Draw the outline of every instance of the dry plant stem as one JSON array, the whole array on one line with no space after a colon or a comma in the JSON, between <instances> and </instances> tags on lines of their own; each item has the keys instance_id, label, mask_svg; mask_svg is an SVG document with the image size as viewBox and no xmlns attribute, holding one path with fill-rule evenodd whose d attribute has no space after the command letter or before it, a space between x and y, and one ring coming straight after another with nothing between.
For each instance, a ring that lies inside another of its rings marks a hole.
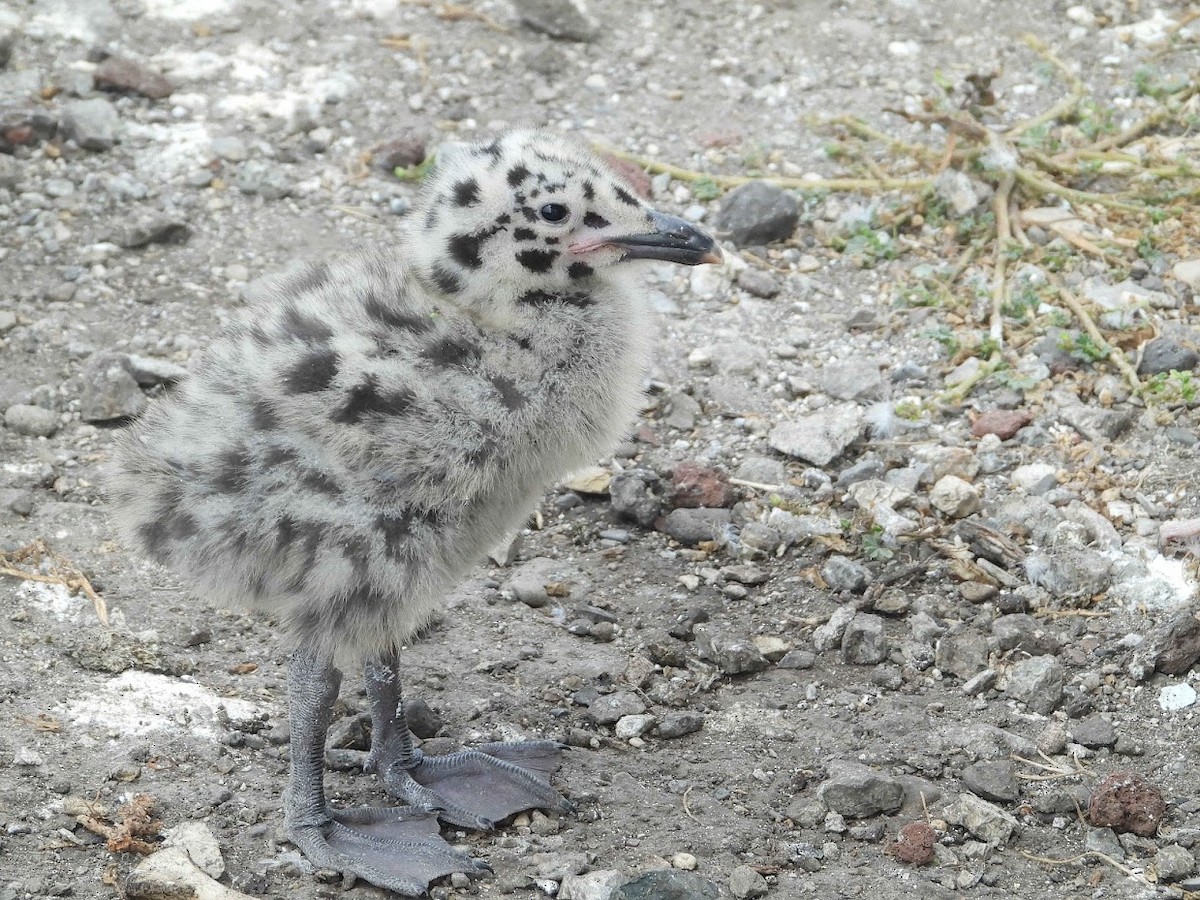
<instances>
[{"instance_id":1,"label":"dry plant stem","mask_svg":"<svg viewBox=\"0 0 1200 900\"><path fill-rule=\"evenodd\" d=\"M1062 119L1073 113L1087 92L1084 85L1075 73L1037 37L1031 34L1025 34L1022 39L1027 45L1058 70L1067 81L1071 90L1070 95L1038 115L1015 124L1007 130L1006 137L1011 141L1030 130Z\"/></svg>"},{"instance_id":2,"label":"dry plant stem","mask_svg":"<svg viewBox=\"0 0 1200 900\"><path fill-rule=\"evenodd\" d=\"M94 589L85 575L71 562L51 549L43 539L39 539L9 554L0 553L0 576L14 577L20 580L59 585L66 588L72 593L83 593L92 604L98 618L105 627L109 626L107 607L105 601ZM21 563L39 565L43 557L48 557L55 563L50 576L20 568Z\"/></svg>"},{"instance_id":3,"label":"dry plant stem","mask_svg":"<svg viewBox=\"0 0 1200 900\"><path fill-rule=\"evenodd\" d=\"M1110 345L1102 334L1092 318L1075 295L1065 287L1059 279L1055 278L1051 281L1063 302L1079 320L1085 330L1097 346L1108 353L1107 357L1126 379L1135 394L1140 393L1143 387L1135 370L1119 349ZM1084 611L1073 611L1080 614Z\"/></svg>"},{"instance_id":4,"label":"dry plant stem","mask_svg":"<svg viewBox=\"0 0 1200 900\"><path fill-rule=\"evenodd\" d=\"M1006 171L993 197L993 209L996 225L996 235L991 300L990 337L1002 348L1004 344L1003 319L1002 309L1006 299L1007 244L1012 237L1008 207L1015 180L1012 171Z\"/></svg>"},{"instance_id":5,"label":"dry plant stem","mask_svg":"<svg viewBox=\"0 0 1200 900\"><path fill-rule=\"evenodd\" d=\"M1036 855L1022 849L1021 854L1032 861L1055 866L1071 864L1089 858L1100 859L1128 876L1137 880L1143 884L1149 884L1143 874L1122 864L1106 854L1099 851L1087 851L1068 858L1058 859Z\"/></svg>"},{"instance_id":6,"label":"dry plant stem","mask_svg":"<svg viewBox=\"0 0 1200 900\"><path fill-rule=\"evenodd\" d=\"M889 149L899 152L921 161L930 162L939 160L939 154L929 148L902 140L875 129L861 120L848 116L840 116L830 120L827 124L843 127L857 136L870 140L874 140L887 145Z\"/></svg>"},{"instance_id":7,"label":"dry plant stem","mask_svg":"<svg viewBox=\"0 0 1200 900\"><path fill-rule=\"evenodd\" d=\"M1040 195L1051 194L1080 203L1092 203L1127 212L1143 213L1147 210L1143 204L1130 203L1117 198L1131 196L1127 193L1111 195L1079 190L1067 187L1039 175L1025 167L1018 167L1014 173L1018 182Z\"/></svg>"},{"instance_id":8,"label":"dry plant stem","mask_svg":"<svg viewBox=\"0 0 1200 900\"><path fill-rule=\"evenodd\" d=\"M681 181L692 183L706 179L723 188L730 188L753 182L767 181L780 187L812 192L829 191L875 191L898 190L921 191L932 186L932 178L809 178L723 175L707 173L678 166L597 144L598 151L638 165L649 173L666 173Z\"/></svg>"},{"instance_id":9,"label":"dry plant stem","mask_svg":"<svg viewBox=\"0 0 1200 900\"><path fill-rule=\"evenodd\" d=\"M960 403L972 391L975 386L997 371L1002 364L1003 360L1000 353L996 352L986 361L974 375L939 396L939 401L954 404Z\"/></svg>"}]
</instances>

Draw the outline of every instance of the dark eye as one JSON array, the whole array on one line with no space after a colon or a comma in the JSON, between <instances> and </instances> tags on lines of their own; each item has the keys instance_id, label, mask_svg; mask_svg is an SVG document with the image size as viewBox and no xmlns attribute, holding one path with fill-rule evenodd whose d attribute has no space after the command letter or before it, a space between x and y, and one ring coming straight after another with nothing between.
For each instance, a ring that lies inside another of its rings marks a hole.
<instances>
[{"instance_id":1,"label":"dark eye","mask_svg":"<svg viewBox=\"0 0 1200 900\"><path fill-rule=\"evenodd\" d=\"M546 203L539 208L539 215L544 221L552 223L558 223L564 221L569 215L569 209L565 205L556 203Z\"/></svg>"}]
</instances>

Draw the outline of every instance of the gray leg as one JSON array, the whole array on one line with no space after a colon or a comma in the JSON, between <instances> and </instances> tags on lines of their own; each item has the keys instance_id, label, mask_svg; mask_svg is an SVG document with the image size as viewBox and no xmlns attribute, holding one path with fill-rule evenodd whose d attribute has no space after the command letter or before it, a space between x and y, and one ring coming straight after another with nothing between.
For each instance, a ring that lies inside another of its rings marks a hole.
<instances>
[{"instance_id":1,"label":"gray leg","mask_svg":"<svg viewBox=\"0 0 1200 900\"><path fill-rule=\"evenodd\" d=\"M439 835L436 817L425 810L374 808L334 811L326 803L323 788L323 752L333 704L339 691L341 675L330 659L301 648L292 657L288 676L291 719L291 775L284 796L285 823L289 837L315 866L358 876L373 884L407 896L424 896L431 880L455 872L475 873L487 869L486 865L452 849Z\"/></svg>"},{"instance_id":2,"label":"gray leg","mask_svg":"<svg viewBox=\"0 0 1200 900\"><path fill-rule=\"evenodd\" d=\"M364 769L378 773L389 793L417 807L436 813L440 818L457 825L487 830L506 817L530 808L573 809L547 779L558 767L563 746L553 741L490 744L440 757L426 757L415 747L405 719L396 657L367 662L365 677L372 718L372 746Z\"/></svg>"}]
</instances>

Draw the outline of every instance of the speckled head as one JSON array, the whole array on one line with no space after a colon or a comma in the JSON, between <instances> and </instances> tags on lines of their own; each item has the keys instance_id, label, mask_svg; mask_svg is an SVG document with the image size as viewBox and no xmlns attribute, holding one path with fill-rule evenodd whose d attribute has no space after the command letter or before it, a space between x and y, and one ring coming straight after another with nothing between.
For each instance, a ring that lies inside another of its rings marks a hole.
<instances>
[{"instance_id":1,"label":"speckled head","mask_svg":"<svg viewBox=\"0 0 1200 900\"><path fill-rule=\"evenodd\" d=\"M638 259L658 259L690 265L720 261L720 252L713 240L686 221L649 209L595 153L575 139L539 130L513 130L492 141L474 145L443 145L409 222L409 249L423 278L434 289L469 308L519 302L525 297L585 292L616 266Z\"/></svg>"}]
</instances>

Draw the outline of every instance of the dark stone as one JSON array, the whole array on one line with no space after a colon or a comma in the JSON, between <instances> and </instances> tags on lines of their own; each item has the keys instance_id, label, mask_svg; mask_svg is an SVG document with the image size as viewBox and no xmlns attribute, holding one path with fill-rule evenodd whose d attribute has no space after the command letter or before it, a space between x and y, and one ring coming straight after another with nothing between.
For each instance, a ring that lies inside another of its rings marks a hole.
<instances>
[{"instance_id":1,"label":"dark stone","mask_svg":"<svg viewBox=\"0 0 1200 900\"><path fill-rule=\"evenodd\" d=\"M134 93L155 100L163 99L173 93L174 87L163 75L132 60L111 57L98 65L93 76L97 89L120 93Z\"/></svg>"},{"instance_id":2,"label":"dark stone","mask_svg":"<svg viewBox=\"0 0 1200 900\"><path fill-rule=\"evenodd\" d=\"M1142 349L1142 356L1137 370L1140 375L1153 375L1173 371L1192 371L1200 361L1200 355L1194 350L1166 337L1160 337L1147 342Z\"/></svg>"},{"instance_id":3,"label":"dark stone","mask_svg":"<svg viewBox=\"0 0 1200 900\"><path fill-rule=\"evenodd\" d=\"M1145 837L1154 837L1167 811L1167 804L1161 792L1138 774L1131 772L1116 772L1105 777L1095 788L1089 801L1088 816L1090 823L1095 827L1110 827L1119 833L1130 832Z\"/></svg>"},{"instance_id":4,"label":"dark stone","mask_svg":"<svg viewBox=\"0 0 1200 900\"><path fill-rule=\"evenodd\" d=\"M767 243L790 238L799 220L799 206L793 194L768 182L755 181L736 187L725 196L714 222L714 229L740 246Z\"/></svg>"},{"instance_id":5,"label":"dark stone","mask_svg":"<svg viewBox=\"0 0 1200 900\"><path fill-rule=\"evenodd\" d=\"M725 529L731 521L731 512L725 509L676 509L663 519L659 529L683 545L693 546L703 541L717 541L723 538Z\"/></svg>"},{"instance_id":6,"label":"dark stone","mask_svg":"<svg viewBox=\"0 0 1200 900\"><path fill-rule=\"evenodd\" d=\"M720 889L715 883L694 872L671 869L651 871L632 879L615 890L611 895L611 900L716 900L720 895Z\"/></svg>"},{"instance_id":7,"label":"dark stone","mask_svg":"<svg viewBox=\"0 0 1200 900\"><path fill-rule=\"evenodd\" d=\"M153 243L183 243L191 234L191 227L184 220L159 212L155 212L143 216L131 223L124 225L113 238L114 242L127 249L133 249L143 247Z\"/></svg>"}]
</instances>

